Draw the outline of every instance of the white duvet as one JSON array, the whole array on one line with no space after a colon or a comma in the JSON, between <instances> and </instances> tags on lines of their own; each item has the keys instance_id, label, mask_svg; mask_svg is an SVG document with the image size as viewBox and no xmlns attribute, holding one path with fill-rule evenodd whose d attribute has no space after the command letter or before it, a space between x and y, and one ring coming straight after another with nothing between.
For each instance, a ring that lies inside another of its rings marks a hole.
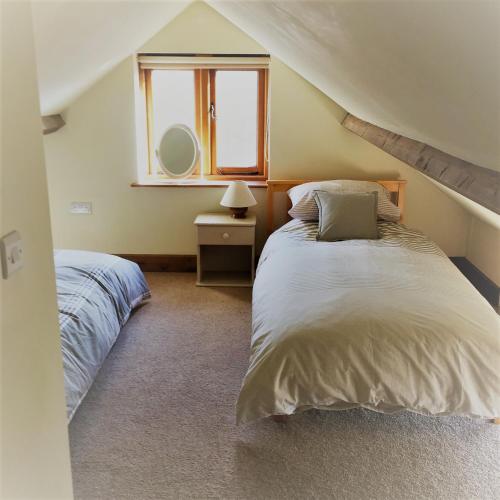
<instances>
[{"instance_id":1,"label":"white duvet","mask_svg":"<svg viewBox=\"0 0 500 500\"><path fill-rule=\"evenodd\" d=\"M381 240L357 240L329 243L315 241L316 224L292 221L271 236L262 254L253 293L253 329L250 365L243 382L237 406L237 420L243 422L275 414L291 414L312 408L333 410L361 407L383 412L407 410L430 415L462 415L487 418L500 417L500 317L437 247L420 233L393 223L379 223Z\"/></svg>"}]
</instances>

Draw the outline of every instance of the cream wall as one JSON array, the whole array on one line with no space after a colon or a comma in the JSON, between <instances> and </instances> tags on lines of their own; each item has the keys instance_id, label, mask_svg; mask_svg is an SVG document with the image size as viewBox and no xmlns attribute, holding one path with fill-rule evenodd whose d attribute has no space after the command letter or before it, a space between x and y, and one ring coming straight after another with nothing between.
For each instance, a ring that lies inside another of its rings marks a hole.
<instances>
[{"instance_id":1,"label":"cream wall","mask_svg":"<svg viewBox=\"0 0 500 500\"><path fill-rule=\"evenodd\" d=\"M136 180L136 158L134 112L134 60L128 57L73 104L65 114L67 125L57 133L44 137L55 246L89 249L118 253L194 254L196 250L195 234L192 223L197 212L217 209L224 190L213 188L130 188L130 183ZM340 124L345 111L273 56L271 66L271 87L270 174L272 178L388 178L401 177L409 180L407 202L406 223L427 232L449 255L465 255L470 216L457 204L417 172L346 130ZM154 52L209 52L253 53L266 51L204 3L194 3L139 50ZM257 208L259 241L263 243L265 227L265 189L253 189L259 204ZM77 216L69 214L70 201L93 201L94 216Z\"/></svg>"},{"instance_id":2,"label":"cream wall","mask_svg":"<svg viewBox=\"0 0 500 500\"><path fill-rule=\"evenodd\" d=\"M489 224L477 218L473 218L471 225L466 252L466 257L477 267L499 286L500 284L500 229Z\"/></svg>"},{"instance_id":3,"label":"cream wall","mask_svg":"<svg viewBox=\"0 0 500 500\"><path fill-rule=\"evenodd\" d=\"M402 178L408 180L405 213L405 223L423 231L439 244L448 255L464 255L470 215L457 203L444 194L422 174L347 130L341 124L346 112L325 95L276 59L273 60L271 80L271 177L276 179L283 178L319 178L386 179Z\"/></svg>"},{"instance_id":4,"label":"cream wall","mask_svg":"<svg viewBox=\"0 0 500 500\"><path fill-rule=\"evenodd\" d=\"M2 383L1 406L1 436L2 482L0 492L1 498L72 498L72 490L69 452L64 397L62 363L54 276L47 190L36 80L30 3L26 2L1 2L2 60L2 147L1 235L16 229L20 231L24 244L25 267L7 280L1 280L1 369Z\"/></svg>"}]
</instances>

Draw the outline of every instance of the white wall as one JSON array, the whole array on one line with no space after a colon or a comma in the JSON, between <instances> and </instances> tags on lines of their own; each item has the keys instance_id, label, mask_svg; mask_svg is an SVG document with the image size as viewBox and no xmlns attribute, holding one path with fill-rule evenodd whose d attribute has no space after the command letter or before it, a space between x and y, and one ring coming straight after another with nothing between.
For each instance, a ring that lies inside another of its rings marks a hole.
<instances>
[{"instance_id":1,"label":"white wall","mask_svg":"<svg viewBox=\"0 0 500 500\"><path fill-rule=\"evenodd\" d=\"M485 222L478 218L473 218L471 225L466 252L466 257L477 267L493 281L498 285L500 284L500 229Z\"/></svg>"},{"instance_id":2,"label":"white wall","mask_svg":"<svg viewBox=\"0 0 500 500\"><path fill-rule=\"evenodd\" d=\"M1 406L2 410L1 435L2 480L0 496L4 498L72 498L72 490L69 452L63 388L63 379L48 203L36 79L30 2L1 2L2 61L2 148L1 235L16 229L21 233L25 247L25 267L7 280L1 280L1 367L2 383Z\"/></svg>"},{"instance_id":3,"label":"white wall","mask_svg":"<svg viewBox=\"0 0 500 500\"><path fill-rule=\"evenodd\" d=\"M81 248L117 253L193 254L196 250L195 232L192 224L196 213L217 208L224 189L209 188L131 188L129 184L136 180L136 159L134 113L134 61L130 56L78 99L65 113L67 125L56 133L45 137L45 144L55 246L60 247ZM408 178L406 223L424 231L450 255L465 255L470 215L419 173L343 128L340 124L345 114L344 110L273 56L271 66L271 89L270 174L272 178ZM204 3L194 3L139 50L154 52L265 52L265 50ZM259 242L263 242L265 230L265 189L253 189L259 204L257 208ZM69 203L73 201L93 201L94 216L75 216L68 213Z\"/></svg>"},{"instance_id":4,"label":"white wall","mask_svg":"<svg viewBox=\"0 0 500 500\"><path fill-rule=\"evenodd\" d=\"M432 181L436 187L458 202L461 206L465 207L470 216L469 232L467 239L467 244L465 256L477 267L493 281L500 286L500 215L493 212L473 201L435 181Z\"/></svg>"}]
</instances>

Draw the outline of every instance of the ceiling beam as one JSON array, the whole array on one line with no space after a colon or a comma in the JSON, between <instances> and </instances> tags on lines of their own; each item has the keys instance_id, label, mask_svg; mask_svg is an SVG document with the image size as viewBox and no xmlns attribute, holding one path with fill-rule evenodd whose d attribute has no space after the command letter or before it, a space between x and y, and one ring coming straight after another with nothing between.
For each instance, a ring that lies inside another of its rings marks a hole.
<instances>
[{"instance_id":1,"label":"ceiling beam","mask_svg":"<svg viewBox=\"0 0 500 500\"><path fill-rule=\"evenodd\" d=\"M481 167L448 154L424 143L405 137L371 124L348 113L342 123L344 127L393 156L404 162L440 183L500 215L500 172Z\"/></svg>"},{"instance_id":2,"label":"ceiling beam","mask_svg":"<svg viewBox=\"0 0 500 500\"><path fill-rule=\"evenodd\" d=\"M41 116L42 125L42 129L43 135L46 135L55 132L64 126L65 122L61 115L62 114L56 114L52 115Z\"/></svg>"}]
</instances>

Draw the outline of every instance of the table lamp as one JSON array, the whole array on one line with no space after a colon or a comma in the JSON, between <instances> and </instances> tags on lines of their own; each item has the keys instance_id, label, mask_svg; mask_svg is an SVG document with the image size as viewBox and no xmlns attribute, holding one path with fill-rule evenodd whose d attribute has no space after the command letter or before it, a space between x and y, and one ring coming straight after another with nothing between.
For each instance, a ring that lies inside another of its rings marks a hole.
<instances>
[{"instance_id":1,"label":"table lamp","mask_svg":"<svg viewBox=\"0 0 500 500\"><path fill-rule=\"evenodd\" d=\"M246 217L247 208L256 205L257 203L248 186L244 181L233 181L228 187L220 203L222 206L229 207L232 212L233 218L241 219Z\"/></svg>"}]
</instances>

